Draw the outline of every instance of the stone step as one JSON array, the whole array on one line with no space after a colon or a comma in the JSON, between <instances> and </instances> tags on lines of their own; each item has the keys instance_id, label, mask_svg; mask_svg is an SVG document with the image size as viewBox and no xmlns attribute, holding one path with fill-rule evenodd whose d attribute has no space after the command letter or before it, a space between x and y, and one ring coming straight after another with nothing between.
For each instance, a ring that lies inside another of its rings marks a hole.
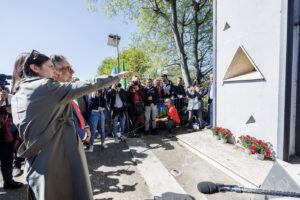
<instances>
[{"instance_id":1,"label":"stone step","mask_svg":"<svg viewBox=\"0 0 300 200\"><path fill-rule=\"evenodd\" d=\"M195 132L187 134L181 134L176 136L180 143L192 152L194 153L231 177L237 181L240 185L245 187L256 188L260 187L263 182L267 176L273 165L275 161L269 160L257 160L254 155L250 155L246 154L243 150L235 145L229 144L230 143L223 144L218 140L214 139L210 130L202 130L204 131Z\"/></svg>"},{"instance_id":2,"label":"stone step","mask_svg":"<svg viewBox=\"0 0 300 200\"><path fill-rule=\"evenodd\" d=\"M165 199L169 199L188 200L192 199L185 191L181 186L166 168L153 152L148 148L143 140L139 138L130 138L126 141L131 152L133 157L133 159L136 163L139 172L143 177L148 186L151 193L156 200ZM203 195L202 199L206 199Z\"/></svg>"}]
</instances>

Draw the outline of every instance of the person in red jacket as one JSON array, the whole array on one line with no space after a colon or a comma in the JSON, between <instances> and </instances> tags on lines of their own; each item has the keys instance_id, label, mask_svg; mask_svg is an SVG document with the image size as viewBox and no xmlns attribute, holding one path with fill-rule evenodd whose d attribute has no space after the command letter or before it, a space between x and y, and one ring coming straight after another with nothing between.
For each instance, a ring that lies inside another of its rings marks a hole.
<instances>
[{"instance_id":1,"label":"person in red jacket","mask_svg":"<svg viewBox=\"0 0 300 200\"><path fill-rule=\"evenodd\" d=\"M174 136L173 134L173 130L176 126L180 124L180 119L176 108L174 107L176 106L171 105L171 100L168 98L166 98L164 103L168 110L167 116L163 118L156 119L156 122L164 122L168 129L168 134L165 136L168 138L170 138Z\"/></svg>"}]
</instances>

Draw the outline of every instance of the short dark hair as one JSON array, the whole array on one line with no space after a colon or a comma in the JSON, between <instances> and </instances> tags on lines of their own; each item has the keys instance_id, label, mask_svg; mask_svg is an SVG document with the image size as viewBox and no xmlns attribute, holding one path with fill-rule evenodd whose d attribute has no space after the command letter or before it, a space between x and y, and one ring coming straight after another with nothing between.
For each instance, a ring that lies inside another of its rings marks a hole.
<instances>
[{"instance_id":1,"label":"short dark hair","mask_svg":"<svg viewBox=\"0 0 300 200\"><path fill-rule=\"evenodd\" d=\"M27 58L24 65L24 75L27 77L34 77L38 76L38 74L31 70L30 65L33 64L34 64L40 68L43 64L49 60L51 59L47 56L43 54L42 54L35 50L33 50L29 56Z\"/></svg>"},{"instance_id":2,"label":"short dark hair","mask_svg":"<svg viewBox=\"0 0 300 200\"><path fill-rule=\"evenodd\" d=\"M167 74L164 74L160 77L166 77L167 79Z\"/></svg>"},{"instance_id":3,"label":"short dark hair","mask_svg":"<svg viewBox=\"0 0 300 200\"><path fill-rule=\"evenodd\" d=\"M181 77L176 78L182 80L182 77Z\"/></svg>"},{"instance_id":4,"label":"short dark hair","mask_svg":"<svg viewBox=\"0 0 300 200\"><path fill-rule=\"evenodd\" d=\"M152 79L150 78L148 78L147 81L152 81Z\"/></svg>"}]
</instances>

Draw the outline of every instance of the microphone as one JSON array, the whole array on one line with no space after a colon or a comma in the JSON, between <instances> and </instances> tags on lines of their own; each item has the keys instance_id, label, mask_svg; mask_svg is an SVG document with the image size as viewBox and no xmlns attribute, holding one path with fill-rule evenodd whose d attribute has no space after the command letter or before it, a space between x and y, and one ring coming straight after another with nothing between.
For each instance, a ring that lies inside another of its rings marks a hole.
<instances>
[{"instance_id":1,"label":"microphone","mask_svg":"<svg viewBox=\"0 0 300 200\"><path fill-rule=\"evenodd\" d=\"M210 182L201 182L197 185L198 191L200 191L202 193L207 194L211 194L223 191L232 191L233 186L234 187L238 187L235 185L230 185L218 184L217 182L217 184Z\"/></svg>"},{"instance_id":2,"label":"microphone","mask_svg":"<svg viewBox=\"0 0 300 200\"><path fill-rule=\"evenodd\" d=\"M300 197L300 193L295 192L277 191L273 190L257 189L247 188L239 187L235 185L231 185L217 184L210 182L199 182L197 186L199 192L206 194L211 194L223 191L227 191L241 193L251 193L269 195L273 195L293 197Z\"/></svg>"}]
</instances>

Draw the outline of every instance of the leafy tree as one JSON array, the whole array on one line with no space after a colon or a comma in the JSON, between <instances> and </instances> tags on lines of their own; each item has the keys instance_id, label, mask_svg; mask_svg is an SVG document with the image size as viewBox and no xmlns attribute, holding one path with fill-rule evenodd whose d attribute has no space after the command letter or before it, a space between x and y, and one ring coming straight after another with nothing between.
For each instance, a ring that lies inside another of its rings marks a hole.
<instances>
[{"instance_id":1,"label":"leafy tree","mask_svg":"<svg viewBox=\"0 0 300 200\"><path fill-rule=\"evenodd\" d=\"M151 74L155 74L155 68L162 67L179 66L186 85L190 85L191 81L188 65L193 66L199 79L211 69L212 37L212 12L208 0L122 0L89 0L90 9L94 11L98 4L109 16L113 16L122 13L130 20L135 20L138 30L133 39L134 44L139 48L143 49L151 57L152 64L148 71Z\"/></svg>"},{"instance_id":2,"label":"leafy tree","mask_svg":"<svg viewBox=\"0 0 300 200\"><path fill-rule=\"evenodd\" d=\"M141 49L137 49L137 48L131 45L131 47L130 48L121 50L119 55L120 63L120 71L122 68L122 62L124 61L125 66L126 70L134 71L134 75L136 75L140 76L144 74L150 66L150 61L149 56L146 55ZM115 58L109 57L102 61L101 65L98 68L98 74L102 75L107 74L111 74L114 66L116 65L117 67L117 61Z\"/></svg>"}]
</instances>

